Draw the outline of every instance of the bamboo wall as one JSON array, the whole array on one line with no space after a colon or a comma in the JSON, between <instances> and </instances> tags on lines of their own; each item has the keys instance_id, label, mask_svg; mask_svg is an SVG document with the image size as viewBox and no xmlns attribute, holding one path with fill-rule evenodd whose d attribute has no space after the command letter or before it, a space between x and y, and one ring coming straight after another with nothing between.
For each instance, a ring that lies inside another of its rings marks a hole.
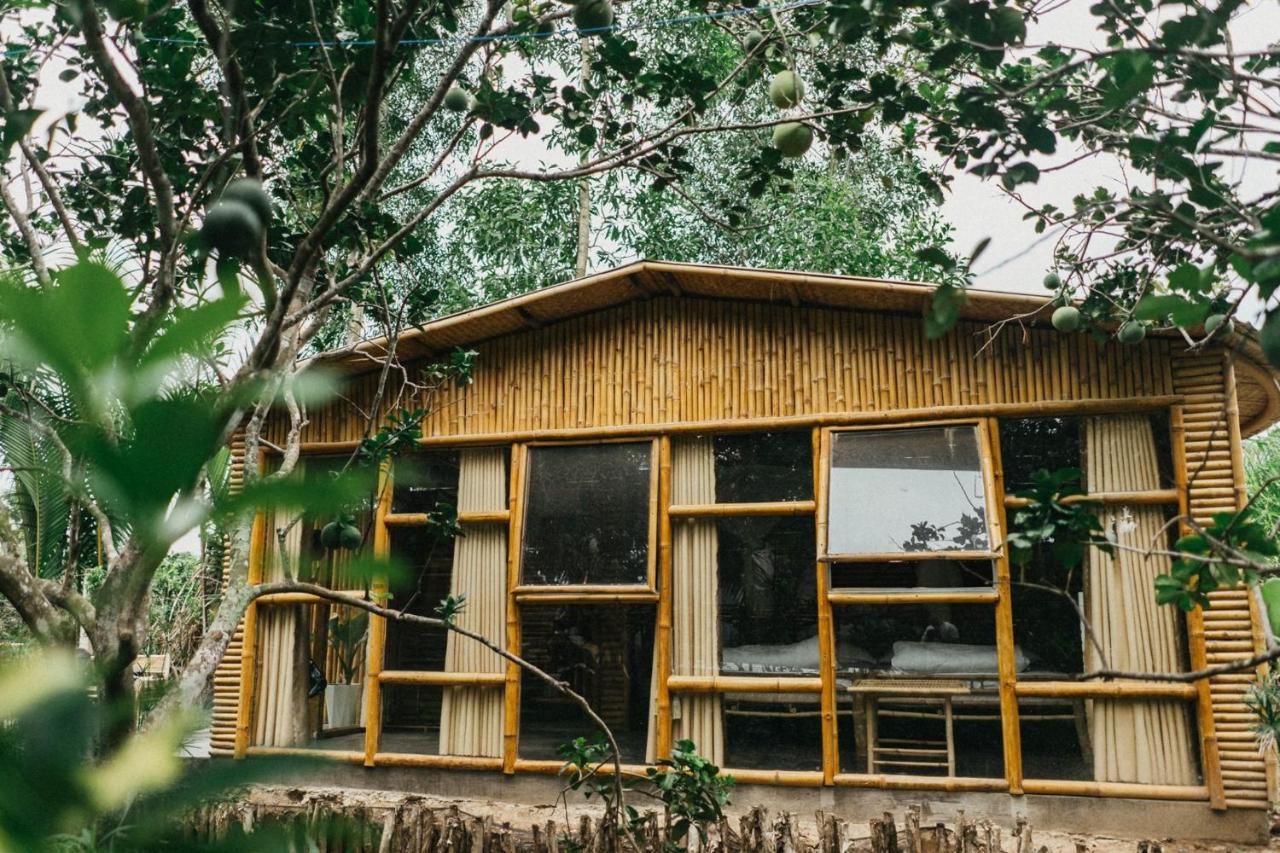
<instances>
[{"instance_id":1,"label":"bamboo wall","mask_svg":"<svg viewBox=\"0 0 1280 853\"><path fill-rule=\"evenodd\" d=\"M480 344L473 385L439 394L423 431L431 436L491 434L525 431L928 408L950 406L1170 395L1169 340L1152 338L1139 347L1102 346L1089 337L1009 326L991 346L980 352L987 324L964 323L940 341L926 342L919 317L698 299L662 298L628 304ZM353 408L342 405L311 413L305 440L318 442L352 440L363 429ZM377 376L355 380L350 397L362 409L371 402ZM275 425L273 440L283 440L283 424Z\"/></svg>"},{"instance_id":2,"label":"bamboo wall","mask_svg":"<svg viewBox=\"0 0 1280 853\"><path fill-rule=\"evenodd\" d=\"M885 412L917 417L956 413L1033 413L1038 405L1060 413L1068 402L1105 409L1105 402L1185 395L1186 467L1191 514L1198 519L1240 505L1243 474L1231 371L1222 351L1182 355L1180 341L1154 337L1133 348L1011 323L989 344L987 323L964 323L940 341L926 341L919 317L721 300L669 297L631 303L481 343L472 385L447 389L429 403L432 413L423 428L428 440L510 441L598 428L655 426L654 433L688 424ZM1245 807L1265 806L1269 775L1253 744L1241 695L1252 675L1245 673L1213 679L1201 708L1211 708L1223 772L1220 786L1209 780L1214 803ZM1213 608L1192 625L1192 644L1210 664L1236 658L1257 647L1256 620L1245 592L1216 593ZM343 402L310 413L304 441L314 445L357 441L364 427L357 411L370 408L377 376L354 378ZM226 752L234 740L234 716L225 691L215 697L214 748ZM224 688L239 672L239 646L234 646L218 673ZM283 423L269 428L272 440L283 441Z\"/></svg>"},{"instance_id":3,"label":"bamboo wall","mask_svg":"<svg viewBox=\"0 0 1280 853\"><path fill-rule=\"evenodd\" d=\"M242 621L214 674L212 719L211 724L211 752L216 755L230 755L234 752L241 680L241 670L244 646L244 625ZM234 493L242 488L244 474L245 444L242 435L237 434L231 444L230 490ZM231 554L229 548L224 548L222 572L224 586L229 580Z\"/></svg>"},{"instance_id":4,"label":"bamboo wall","mask_svg":"<svg viewBox=\"0 0 1280 853\"><path fill-rule=\"evenodd\" d=\"M1245 501L1243 463L1231 365L1225 358L1176 355L1172 360L1175 393L1185 395L1184 418L1188 503L1188 514L1200 524L1209 524L1214 513L1237 510ZM1243 695L1257 675L1248 671L1219 676L1209 680L1210 701L1222 771L1222 790L1227 806L1265 808L1268 801L1268 766L1258 752L1254 736L1250 729L1252 715L1243 703ZM1211 665L1227 662L1263 650L1250 594L1241 588L1210 593L1211 607L1189 625L1193 633L1202 632L1206 663Z\"/></svg>"}]
</instances>

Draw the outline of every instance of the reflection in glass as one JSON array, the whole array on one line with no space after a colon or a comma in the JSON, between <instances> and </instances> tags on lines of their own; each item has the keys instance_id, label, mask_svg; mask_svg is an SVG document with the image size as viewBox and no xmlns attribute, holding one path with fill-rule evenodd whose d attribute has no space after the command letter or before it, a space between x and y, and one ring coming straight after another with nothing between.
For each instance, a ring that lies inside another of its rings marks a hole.
<instances>
[{"instance_id":1,"label":"reflection in glass","mask_svg":"<svg viewBox=\"0 0 1280 853\"><path fill-rule=\"evenodd\" d=\"M994 607L988 604L922 604L841 606L834 609L837 668L842 673L878 672L911 677L953 676L994 677L997 672L997 658ZM1030 651L1016 650L1017 667L1021 672L1031 666Z\"/></svg>"},{"instance_id":2,"label":"reflection in glass","mask_svg":"<svg viewBox=\"0 0 1280 853\"><path fill-rule=\"evenodd\" d=\"M990 560L966 561L936 559L877 562L835 562L830 565L831 589L873 589L886 591L912 589L963 589L990 588L993 582L993 564Z\"/></svg>"},{"instance_id":3,"label":"reflection in glass","mask_svg":"<svg viewBox=\"0 0 1280 853\"><path fill-rule=\"evenodd\" d=\"M811 500L813 496L812 435L807 431L720 434L714 437L716 503L740 503Z\"/></svg>"},{"instance_id":4,"label":"reflection in glass","mask_svg":"<svg viewBox=\"0 0 1280 853\"><path fill-rule=\"evenodd\" d=\"M648 579L652 445L648 441L566 446L536 446L530 448L528 498L525 513L522 548L521 583L531 585L644 584Z\"/></svg>"},{"instance_id":5,"label":"reflection in glass","mask_svg":"<svg viewBox=\"0 0 1280 853\"><path fill-rule=\"evenodd\" d=\"M390 512L395 513L427 513L456 507L459 472L459 452L451 450L425 450L397 457L394 462L393 485Z\"/></svg>"},{"instance_id":6,"label":"reflection in glass","mask_svg":"<svg viewBox=\"0 0 1280 853\"><path fill-rule=\"evenodd\" d=\"M618 739L624 762L644 762L648 722L652 717L651 683L654 643L655 609L652 605L527 605L521 609L521 656L584 696ZM521 670L519 754L524 758L558 759L557 747L578 737L595 738L594 726L580 708L532 673Z\"/></svg>"},{"instance_id":7,"label":"reflection in glass","mask_svg":"<svg viewBox=\"0 0 1280 853\"><path fill-rule=\"evenodd\" d=\"M985 516L985 493L975 427L971 426L938 427L834 433L831 451L828 554L860 554L905 551L969 551L989 549L989 538Z\"/></svg>"},{"instance_id":8,"label":"reflection in glass","mask_svg":"<svg viewBox=\"0 0 1280 853\"><path fill-rule=\"evenodd\" d=\"M735 674L817 674L818 654L814 527L812 519L807 517L750 517L721 519L717 522L721 672Z\"/></svg>"},{"instance_id":9,"label":"reflection in glass","mask_svg":"<svg viewBox=\"0 0 1280 853\"><path fill-rule=\"evenodd\" d=\"M436 685L383 684L381 688L382 722L379 751L435 755L441 753L439 744L441 713L444 687Z\"/></svg>"}]
</instances>

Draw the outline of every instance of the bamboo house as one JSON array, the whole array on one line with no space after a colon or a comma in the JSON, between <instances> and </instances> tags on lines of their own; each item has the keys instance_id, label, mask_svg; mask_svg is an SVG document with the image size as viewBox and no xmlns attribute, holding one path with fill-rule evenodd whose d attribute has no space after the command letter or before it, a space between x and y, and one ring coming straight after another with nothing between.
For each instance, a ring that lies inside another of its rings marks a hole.
<instances>
[{"instance_id":1,"label":"bamboo house","mask_svg":"<svg viewBox=\"0 0 1280 853\"><path fill-rule=\"evenodd\" d=\"M1245 589L1214 592L1210 609L1184 614L1154 602L1153 579L1167 563L1142 551L1167 545L1171 518L1237 509L1245 498L1241 440L1280 419L1280 391L1259 352L1239 336L1193 351L1182 337L1151 335L1133 347L1051 329L1042 297L972 291L952 334L929 342L920 322L930 286L846 277L642 261L430 322L399 337L396 353L411 369L389 376L391 386L460 347L476 351L471 384L439 388L428 401L409 387L401 405L429 407L419 448L383 470L375 508L356 520L367 547L409 568L368 591L344 575L345 554L324 546L326 518L258 519L250 579L278 577L283 560L298 560L300 575L428 616L446 595L467 596L459 622L562 679L587 698L619 738L626 765L645 766L685 738L750 790L737 798L856 810L907 798L975 812L1036 813L1093 827L1151 823L1172 833L1263 834L1275 767L1256 748L1243 695L1256 674L1242 671L1195 682L1078 679L1090 669L1175 672L1246 658L1265 643L1257 604ZM216 677L214 749L228 755L312 751L334 761L332 781L518 798L558 791L559 745L593 729L565 698L470 639L354 614L302 594L257 600ZM1040 553L1027 566L1011 566L1003 537L1035 470L1076 467L1123 548L1113 558L1094 551L1074 570ZM338 401L308 414L301 464L310 477L342 464L363 436L388 341L374 340L317 359L347 382ZM453 506L463 536L445 536L439 518ZM274 445L285 443L283 416L266 431Z\"/></svg>"}]
</instances>

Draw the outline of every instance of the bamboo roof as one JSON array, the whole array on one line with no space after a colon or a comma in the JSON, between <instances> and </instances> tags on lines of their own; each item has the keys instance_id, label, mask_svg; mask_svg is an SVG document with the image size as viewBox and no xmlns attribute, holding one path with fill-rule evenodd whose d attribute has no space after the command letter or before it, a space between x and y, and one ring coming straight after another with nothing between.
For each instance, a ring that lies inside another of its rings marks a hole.
<instances>
[{"instance_id":1,"label":"bamboo roof","mask_svg":"<svg viewBox=\"0 0 1280 853\"><path fill-rule=\"evenodd\" d=\"M396 352L404 360L425 357L634 301L664 296L738 300L902 314L921 315L927 307L936 286L926 283L800 272L660 261L642 260L429 321L400 334ZM1235 361L1241 426L1245 435L1253 434L1280 420L1280 375L1268 365L1254 339L1238 334L1229 341L1237 356ZM969 288L960 317L984 323L1015 319L1037 325L1047 323L1053 306L1046 297ZM384 354L388 341L381 336L319 355L314 362L342 373L353 374L372 371L378 365L369 357Z\"/></svg>"}]
</instances>

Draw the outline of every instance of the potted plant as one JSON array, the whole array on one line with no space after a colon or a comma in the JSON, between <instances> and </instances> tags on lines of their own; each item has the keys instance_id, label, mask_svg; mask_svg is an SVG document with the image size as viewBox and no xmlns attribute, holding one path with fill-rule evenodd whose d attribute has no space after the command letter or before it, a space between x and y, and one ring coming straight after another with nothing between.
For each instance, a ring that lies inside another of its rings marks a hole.
<instances>
[{"instance_id":1,"label":"potted plant","mask_svg":"<svg viewBox=\"0 0 1280 853\"><path fill-rule=\"evenodd\" d=\"M358 669L359 655L364 646L368 627L368 613L362 612L346 618L336 614L328 620L328 642L334 653L339 667L342 683L330 684L325 688L325 716L328 728L343 728L358 725L362 685L354 682Z\"/></svg>"}]
</instances>

